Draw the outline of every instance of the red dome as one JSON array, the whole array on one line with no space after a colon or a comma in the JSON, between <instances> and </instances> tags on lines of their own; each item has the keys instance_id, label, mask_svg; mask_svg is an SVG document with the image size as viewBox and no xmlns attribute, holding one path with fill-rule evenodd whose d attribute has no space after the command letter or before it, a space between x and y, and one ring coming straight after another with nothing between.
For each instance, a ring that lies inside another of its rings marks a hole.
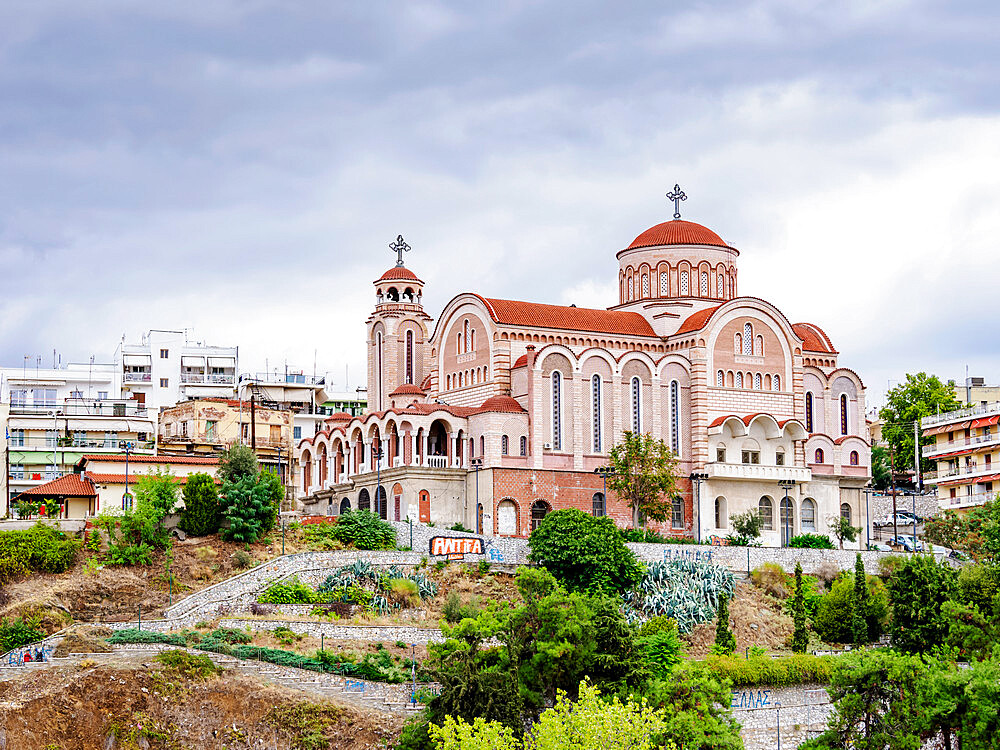
<instances>
[{"instance_id":1,"label":"red dome","mask_svg":"<svg viewBox=\"0 0 1000 750\"><path fill-rule=\"evenodd\" d=\"M659 224L648 229L635 238L627 249L669 245L704 245L724 247L729 247L715 232L699 224L678 219Z\"/></svg>"},{"instance_id":2,"label":"red dome","mask_svg":"<svg viewBox=\"0 0 1000 750\"><path fill-rule=\"evenodd\" d=\"M386 271L377 281L406 280L410 280L422 283L420 279L410 270L403 266L396 266Z\"/></svg>"},{"instance_id":3,"label":"red dome","mask_svg":"<svg viewBox=\"0 0 1000 750\"><path fill-rule=\"evenodd\" d=\"M345 412L338 412L326 418L324 421L333 422L347 421L351 421L354 417L350 414Z\"/></svg>"},{"instance_id":4,"label":"red dome","mask_svg":"<svg viewBox=\"0 0 1000 750\"><path fill-rule=\"evenodd\" d=\"M484 401L480 409L481 412L492 412L521 413L525 411L513 397L502 395L497 396L493 396Z\"/></svg>"},{"instance_id":5,"label":"red dome","mask_svg":"<svg viewBox=\"0 0 1000 750\"><path fill-rule=\"evenodd\" d=\"M392 391L389 395L394 396L408 395L423 396L427 394L418 386L411 384L402 384Z\"/></svg>"}]
</instances>

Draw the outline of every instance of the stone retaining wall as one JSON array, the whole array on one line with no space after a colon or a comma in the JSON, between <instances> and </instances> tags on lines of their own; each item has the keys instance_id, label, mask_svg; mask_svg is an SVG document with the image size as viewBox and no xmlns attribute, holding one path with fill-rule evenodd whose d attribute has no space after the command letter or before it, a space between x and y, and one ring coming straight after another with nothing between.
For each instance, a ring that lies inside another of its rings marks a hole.
<instances>
[{"instance_id":1,"label":"stone retaining wall","mask_svg":"<svg viewBox=\"0 0 1000 750\"><path fill-rule=\"evenodd\" d=\"M424 644L434 642L443 642L444 638L438 628L424 628L402 625L381 626L357 625L345 625L328 622L313 622L227 618L219 621L220 627L258 631L272 631L280 627L286 627L294 632L320 638L321 634L325 639L366 641L371 643L403 641L408 644L415 643Z\"/></svg>"},{"instance_id":2,"label":"stone retaining wall","mask_svg":"<svg viewBox=\"0 0 1000 750\"><path fill-rule=\"evenodd\" d=\"M746 750L771 750L778 746L779 718L780 713L781 747L793 748L826 728L831 706L825 687L821 685L806 684L779 688L749 687L733 689L731 706L734 718L742 725L741 733Z\"/></svg>"}]
</instances>

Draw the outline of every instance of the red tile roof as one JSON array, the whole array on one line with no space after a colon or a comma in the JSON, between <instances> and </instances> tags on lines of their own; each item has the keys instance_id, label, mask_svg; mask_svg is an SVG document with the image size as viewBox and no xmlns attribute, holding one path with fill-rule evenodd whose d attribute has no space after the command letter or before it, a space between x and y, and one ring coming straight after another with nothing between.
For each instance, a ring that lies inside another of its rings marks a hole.
<instances>
[{"instance_id":1,"label":"red tile roof","mask_svg":"<svg viewBox=\"0 0 1000 750\"><path fill-rule=\"evenodd\" d=\"M128 458L130 463L156 464L181 464L204 465L218 465L219 461L218 457L174 456L170 455L156 456L130 454ZM87 454L82 457L90 461L103 461L124 463L127 457L123 452L119 454Z\"/></svg>"},{"instance_id":2,"label":"red tile roof","mask_svg":"<svg viewBox=\"0 0 1000 750\"><path fill-rule=\"evenodd\" d=\"M692 332L703 329L714 313L722 305L718 305L713 307L697 311L684 320L677 332L679 334Z\"/></svg>"},{"instance_id":3,"label":"red tile roof","mask_svg":"<svg viewBox=\"0 0 1000 750\"><path fill-rule=\"evenodd\" d=\"M479 297L486 305L494 321L499 324L601 333L628 336L641 336L656 337L655 333L647 320L637 312L602 310Z\"/></svg>"},{"instance_id":4,"label":"red tile roof","mask_svg":"<svg viewBox=\"0 0 1000 750\"><path fill-rule=\"evenodd\" d=\"M525 413L523 408L513 397L502 395L499 395L491 397L484 401L479 410L481 412Z\"/></svg>"},{"instance_id":5,"label":"red tile roof","mask_svg":"<svg viewBox=\"0 0 1000 750\"><path fill-rule=\"evenodd\" d=\"M423 283L412 271L402 266L396 266L386 271L377 281L405 280L411 280Z\"/></svg>"},{"instance_id":6,"label":"red tile roof","mask_svg":"<svg viewBox=\"0 0 1000 750\"><path fill-rule=\"evenodd\" d=\"M793 331L804 341L804 350L825 353L837 353L833 346L831 341L825 332L820 328L814 324L808 323L796 323L792 325Z\"/></svg>"},{"instance_id":7,"label":"red tile roof","mask_svg":"<svg viewBox=\"0 0 1000 750\"><path fill-rule=\"evenodd\" d=\"M715 232L697 223L676 219L653 226L642 233L630 244L629 249L657 246L672 245L704 245L724 247L729 247Z\"/></svg>"},{"instance_id":8,"label":"red tile roof","mask_svg":"<svg viewBox=\"0 0 1000 750\"><path fill-rule=\"evenodd\" d=\"M512 367L512 368L516 368L528 365L527 364L527 355L523 354L516 360Z\"/></svg>"},{"instance_id":9,"label":"red tile roof","mask_svg":"<svg viewBox=\"0 0 1000 750\"><path fill-rule=\"evenodd\" d=\"M87 476L95 482L102 484L125 484L125 474L91 472L87 472ZM185 484L189 478L188 474L174 477L175 481L180 484ZM135 483L138 478L143 474L135 474L129 473L129 480L130 485ZM222 483L217 479L215 479L216 484Z\"/></svg>"},{"instance_id":10,"label":"red tile roof","mask_svg":"<svg viewBox=\"0 0 1000 750\"><path fill-rule=\"evenodd\" d=\"M426 395L424 390L416 385L408 384L403 384L398 387L392 392L389 394L390 396L407 395L411 395L422 396Z\"/></svg>"},{"instance_id":11,"label":"red tile roof","mask_svg":"<svg viewBox=\"0 0 1000 750\"><path fill-rule=\"evenodd\" d=\"M93 481L79 474L68 474L52 481L25 490L19 495L39 495L52 497L57 496L90 497L97 495Z\"/></svg>"},{"instance_id":12,"label":"red tile roof","mask_svg":"<svg viewBox=\"0 0 1000 750\"><path fill-rule=\"evenodd\" d=\"M350 413L344 412L338 412L328 417L323 421L330 422L350 421L354 418Z\"/></svg>"}]
</instances>

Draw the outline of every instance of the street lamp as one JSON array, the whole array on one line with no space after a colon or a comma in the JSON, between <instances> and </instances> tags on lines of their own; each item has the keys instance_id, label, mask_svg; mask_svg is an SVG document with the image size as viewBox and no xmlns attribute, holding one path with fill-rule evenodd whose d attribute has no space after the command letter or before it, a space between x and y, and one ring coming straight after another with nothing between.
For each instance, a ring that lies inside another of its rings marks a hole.
<instances>
[{"instance_id":1,"label":"street lamp","mask_svg":"<svg viewBox=\"0 0 1000 750\"><path fill-rule=\"evenodd\" d=\"M602 477L602 483L603 491L602 495L604 507L604 514L607 515L607 477L617 475L613 466L600 466L595 469L594 473Z\"/></svg>"},{"instance_id":2,"label":"street lamp","mask_svg":"<svg viewBox=\"0 0 1000 750\"><path fill-rule=\"evenodd\" d=\"M708 474L703 472L694 472L689 477L695 486L695 495L692 508L696 509L695 516L695 521L697 529L697 541L701 543L701 528L700 484L709 478Z\"/></svg>"},{"instance_id":3,"label":"street lamp","mask_svg":"<svg viewBox=\"0 0 1000 750\"><path fill-rule=\"evenodd\" d=\"M381 460L383 456L383 451L381 446L381 442L379 442L378 447L373 452L373 456L376 462L377 474L377 484L375 500L376 512L377 515L381 516L381 508L380 504L381 500L381 493L380 474Z\"/></svg>"},{"instance_id":4,"label":"street lamp","mask_svg":"<svg viewBox=\"0 0 1000 750\"><path fill-rule=\"evenodd\" d=\"M478 474L483 464L483 458L470 458L470 466L475 469L476 504L476 526L478 534L483 534L482 527L482 519L480 509L478 482Z\"/></svg>"},{"instance_id":5,"label":"street lamp","mask_svg":"<svg viewBox=\"0 0 1000 750\"><path fill-rule=\"evenodd\" d=\"M781 543L782 547L786 546L791 537L791 529L788 528L792 513L787 513L786 509L789 504L788 490L796 486L797 482L785 479L778 482L779 486L784 490L784 498L781 509L778 513L782 516L781 520L783 533Z\"/></svg>"}]
</instances>

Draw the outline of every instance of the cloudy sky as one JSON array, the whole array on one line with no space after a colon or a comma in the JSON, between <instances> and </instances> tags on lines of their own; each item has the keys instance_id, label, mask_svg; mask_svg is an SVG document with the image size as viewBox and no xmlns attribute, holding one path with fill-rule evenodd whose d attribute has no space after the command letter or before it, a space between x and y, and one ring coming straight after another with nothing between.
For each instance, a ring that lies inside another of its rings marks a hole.
<instances>
[{"instance_id":1,"label":"cloudy sky","mask_svg":"<svg viewBox=\"0 0 1000 750\"><path fill-rule=\"evenodd\" d=\"M1000 341L996 326L1000 227L1000 6L987 2L633 2L357 2L0 0L0 365L21 366L25 354L108 361L123 335L131 342L149 328L191 328L195 339L240 346L243 370L277 364L332 372L339 388L349 366L352 388L361 382L365 318L373 303L371 281L394 262L386 243L401 232L413 248L406 261L427 283L426 305L433 314L459 291L599 307L615 303L616 251L672 213L663 194L679 181L689 197L682 211L740 248L740 292L772 300L792 319L819 323L870 388L870 404L906 372L923 369L960 380L969 371L1000 383Z\"/></svg>"}]
</instances>

